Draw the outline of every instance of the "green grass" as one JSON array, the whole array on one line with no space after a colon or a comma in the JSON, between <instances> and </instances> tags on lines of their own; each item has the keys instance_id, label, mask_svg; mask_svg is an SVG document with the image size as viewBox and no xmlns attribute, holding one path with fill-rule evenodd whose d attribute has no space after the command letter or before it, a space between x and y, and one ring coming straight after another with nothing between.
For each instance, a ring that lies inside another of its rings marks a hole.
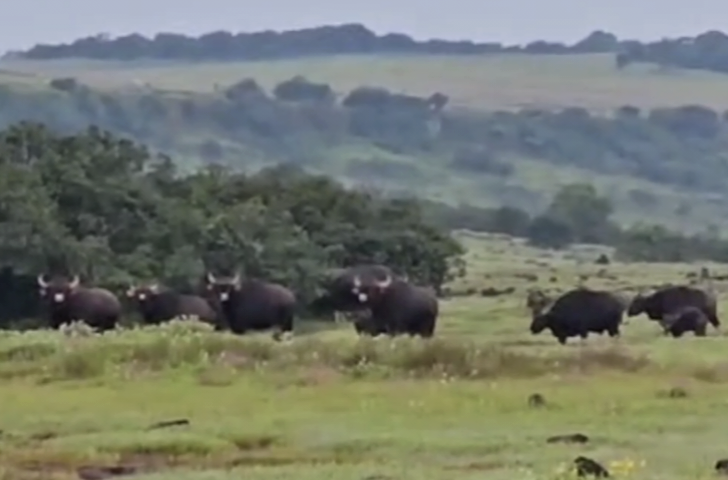
<instances>
[{"instance_id":1,"label":"green grass","mask_svg":"<svg viewBox=\"0 0 728 480\"><path fill-rule=\"evenodd\" d=\"M529 55L493 55L489 56L345 56L257 62L182 64L159 62L39 61L2 61L0 67L5 71L0 80L39 86L53 77L73 76L102 89L128 88L134 82L144 82L161 89L176 91L209 92L247 77L252 77L269 87L300 73L313 80L331 83L338 92L345 92L364 84L388 87L397 91L428 95L435 91L441 91L451 96L455 106L495 108L549 108L579 105L596 110L607 110L626 104L649 107L695 103L720 108L728 108L728 80L722 75L705 72L667 71L648 66L634 66L622 72L615 70L612 55L533 56Z\"/></svg>"},{"instance_id":2,"label":"green grass","mask_svg":"<svg viewBox=\"0 0 728 480\"><path fill-rule=\"evenodd\" d=\"M346 325L315 333L299 332L291 340L275 343L265 334L242 337L216 333L190 322L90 336L84 328L0 334L0 429L0 461L5 479L71 479L82 465L134 464L150 479L338 479L565 479L559 472L577 455L587 455L619 470L615 462L629 460L636 464L631 473L617 478L674 480L709 478L714 460L726 455L723 439L727 425L728 365L724 357L728 333L676 340L661 336L656 325L642 318L632 319L619 340L592 336L585 344L558 345L550 335L530 336L524 299L527 289L537 286L563 290L579 283L616 289L633 289L666 281L681 282L698 265L593 265L593 259L603 248L581 247L557 254L535 250L506 238L465 236L471 270L469 277L450 287L460 295L488 287L513 288L513 293L496 297L459 296L443 301L439 329L435 340L357 338ZM581 432L592 440L585 445L547 444L548 436ZM148 431L153 422L186 418L191 425ZM547 400L545 408L532 408L526 399L537 392ZM725 284L715 283L724 310L728 305ZM681 388L687 395L680 399L667 393Z\"/></svg>"}]
</instances>

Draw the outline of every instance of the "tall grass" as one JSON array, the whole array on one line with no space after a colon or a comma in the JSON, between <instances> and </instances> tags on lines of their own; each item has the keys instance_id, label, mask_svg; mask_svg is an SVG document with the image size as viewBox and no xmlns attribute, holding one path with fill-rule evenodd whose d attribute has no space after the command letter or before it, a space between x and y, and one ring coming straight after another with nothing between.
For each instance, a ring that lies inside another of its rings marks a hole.
<instances>
[{"instance_id":1,"label":"tall grass","mask_svg":"<svg viewBox=\"0 0 728 480\"><path fill-rule=\"evenodd\" d=\"M222 367L231 372L272 369L278 371L307 367L323 367L351 377L473 379L505 377L528 378L551 374L587 373L597 371L635 372L662 368L644 355L638 355L617 346L602 348L574 345L550 353L517 351L506 346L482 342L443 338L425 339L406 337L358 337L352 332L329 332L276 341L266 334L240 336L212 331L208 325L188 320L176 320L164 325L120 329L102 334L93 333L80 324L58 331L3 332L0 336L0 378L35 377L47 382L52 381L91 378L112 374L133 375L172 369Z\"/></svg>"}]
</instances>

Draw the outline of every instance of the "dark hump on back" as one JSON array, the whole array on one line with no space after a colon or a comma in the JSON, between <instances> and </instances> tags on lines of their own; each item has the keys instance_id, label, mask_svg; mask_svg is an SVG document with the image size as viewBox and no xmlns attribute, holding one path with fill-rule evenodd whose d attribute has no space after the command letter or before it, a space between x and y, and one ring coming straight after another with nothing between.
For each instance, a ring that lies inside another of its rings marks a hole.
<instances>
[{"instance_id":1,"label":"dark hump on back","mask_svg":"<svg viewBox=\"0 0 728 480\"><path fill-rule=\"evenodd\" d=\"M557 314L566 313L570 314L583 311L591 311L594 309L611 308L611 307L623 309L624 307L617 297L606 291L597 290L593 290L585 288L576 288L565 293L558 298L549 310Z\"/></svg>"}]
</instances>

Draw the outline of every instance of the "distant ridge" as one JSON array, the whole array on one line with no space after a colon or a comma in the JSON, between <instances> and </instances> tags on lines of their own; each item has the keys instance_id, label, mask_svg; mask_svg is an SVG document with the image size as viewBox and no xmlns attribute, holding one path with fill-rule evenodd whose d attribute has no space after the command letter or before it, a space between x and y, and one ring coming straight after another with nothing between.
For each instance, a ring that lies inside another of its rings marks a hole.
<instances>
[{"instance_id":1,"label":"distant ridge","mask_svg":"<svg viewBox=\"0 0 728 480\"><path fill-rule=\"evenodd\" d=\"M377 34L362 24L351 23L277 32L271 30L248 33L233 33L225 31L212 32L196 37L173 33L160 33L151 38L138 34L133 34L112 38L105 34L101 34L79 39L67 44L39 44L25 51L12 51L12 57L33 59L86 58L116 60L134 60L143 58L185 60L249 60L344 54L403 53L438 54L457 54L461 55L499 53L603 53L616 51L619 47L619 40L611 33L596 31L573 45L538 40L522 46L488 42L480 43L467 40L453 40L433 39L418 41L405 34L397 33Z\"/></svg>"}]
</instances>

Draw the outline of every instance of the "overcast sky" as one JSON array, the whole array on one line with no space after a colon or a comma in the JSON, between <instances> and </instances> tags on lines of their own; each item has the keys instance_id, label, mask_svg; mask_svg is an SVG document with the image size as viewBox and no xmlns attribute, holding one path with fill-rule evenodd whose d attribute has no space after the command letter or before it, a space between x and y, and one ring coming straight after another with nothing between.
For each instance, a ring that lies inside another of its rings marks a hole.
<instances>
[{"instance_id":1,"label":"overcast sky","mask_svg":"<svg viewBox=\"0 0 728 480\"><path fill-rule=\"evenodd\" d=\"M665 36L693 35L709 29L728 30L728 0L367 0L77 0L2 0L3 6L0 18L0 50L26 48L37 43L67 42L79 37L105 32L114 36L134 32L150 35L162 31L197 34L215 30L248 31L289 29L329 24L359 22L380 33L396 31L409 34L417 38L469 39L521 43L537 39L573 41L596 29L609 30L624 38L655 39Z\"/></svg>"}]
</instances>

